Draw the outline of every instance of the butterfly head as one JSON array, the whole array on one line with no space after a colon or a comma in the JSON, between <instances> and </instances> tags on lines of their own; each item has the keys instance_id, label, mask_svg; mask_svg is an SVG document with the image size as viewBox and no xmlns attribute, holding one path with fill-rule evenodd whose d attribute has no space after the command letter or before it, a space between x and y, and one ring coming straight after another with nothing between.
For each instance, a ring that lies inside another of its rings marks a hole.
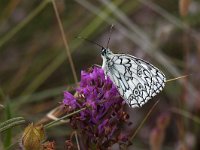
<instances>
[{"instance_id":1,"label":"butterfly head","mask_svg":"<svg viewBox=\"0 0 200 150\"><path fill-rule=\"evenodd\" d=\"M110 56L114 53L111 52L109 48L106 48L102 47L101 54L102 57L105 58L110 58Z\"/></svg>"}]
</instances>

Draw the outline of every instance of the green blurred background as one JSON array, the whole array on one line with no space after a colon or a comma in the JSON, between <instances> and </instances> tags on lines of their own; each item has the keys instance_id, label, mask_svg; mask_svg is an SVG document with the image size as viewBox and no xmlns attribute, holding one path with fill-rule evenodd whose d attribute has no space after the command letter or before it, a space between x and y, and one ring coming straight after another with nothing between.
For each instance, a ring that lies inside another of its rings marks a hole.
<instances>
[{"instance_id":1,"label":"green blurred background","mask_svg":"<svg viewBox=\"0 0 200 150\"><path fill-rule=\"evenodd\" d=\"M78 78L80 81L80 71L90 67L94 64L101 65L100 48L75 37L82 36L106 46L108 40L111 24L115 24L111 37L109 48L115 53L127 53L146 60L152 63L164 72L168 79L174 78L183 75L192 74L188 78L180 79L176 81L167 82L164 91L143 107L139 109L128 109L130 113L133 128L137 128L141 121L152 106L158 99L160 101L156 109L147 121L133 142L133 147L140 150L152 148L150 140L151 136L151 132L155 126L157 118L164 113L170 114L171 120L166 130L163 146L163 149L178 149L180 145L187 149L199 149L200 145L200 105L199 90L200 34L200 0L194 0L115 0L111 1L105 0L56 0L56 5L64 28L65 34ZM37 0L33 1L21 0L0 0L0 104L3 105L0 109L0 121L21 115L31 122L36 122L42 118L62 101L62 93L65 89L73 92L75 81L61 34L59 26L51 0ZM69 135L71 130L65 126L59 126L49 130L48 135L48 139L56 141L58 149L62 149L62 145ZM13 143L17 141L19 134L24 128L18 127L9 134L12 138L9 143ZM2 136L3 141L7 133Z\"/></svg>"}]
</instances>

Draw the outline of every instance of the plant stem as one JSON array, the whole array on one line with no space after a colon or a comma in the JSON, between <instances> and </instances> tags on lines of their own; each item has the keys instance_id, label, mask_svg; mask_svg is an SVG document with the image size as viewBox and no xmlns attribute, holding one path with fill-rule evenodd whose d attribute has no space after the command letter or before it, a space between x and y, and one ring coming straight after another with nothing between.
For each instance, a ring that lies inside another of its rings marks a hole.
<instances>
[{"instance_id":1,"label":"plant stem","mask_svg":"<svg viewBox=\"0 0 200 150\"><path fill-rule=\"evenodd\" d=\"M58 22L60 30L64 44L67 54L69 61L72 71L75 82L76 83L78 83L78 80L75 68L71 55L67 40L65 34L63 26L60 18L59 15L55 1L56 0L52 0L53 7L55 12L56 18Z\"/></svg>"},{"instance_id":2,"label":"plant stem","mask_svg":"<svg viewBox=\"0 0 200 150\"><path fill-rule=\"evenodd\" d=\"M45 125L44 128L47 129L49 128L54 124L60 121L69 117L82 111L86 109L86 107L85 107L83 108L82 108L78 110L64 116L60 118Z\"/></svg>"}]
</instances>

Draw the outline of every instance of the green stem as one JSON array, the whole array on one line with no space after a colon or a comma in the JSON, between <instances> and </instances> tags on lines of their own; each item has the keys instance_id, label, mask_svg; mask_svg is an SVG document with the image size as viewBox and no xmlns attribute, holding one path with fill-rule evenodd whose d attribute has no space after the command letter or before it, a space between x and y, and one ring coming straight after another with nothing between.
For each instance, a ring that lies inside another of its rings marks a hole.
<instances>
[{"instance_id":1,"label":"green stem","mask_svg":"<svg viewBox=\"0 0 200 150\"><path fill-rule=\"evenodd\" d=\"M45 125L44 128L47 129L49 128L54 124L60 121L69 117L82 111L86 109L86 107L83 108L78 110L64 116L60 118Z\"/></svg>"}]
</instances>

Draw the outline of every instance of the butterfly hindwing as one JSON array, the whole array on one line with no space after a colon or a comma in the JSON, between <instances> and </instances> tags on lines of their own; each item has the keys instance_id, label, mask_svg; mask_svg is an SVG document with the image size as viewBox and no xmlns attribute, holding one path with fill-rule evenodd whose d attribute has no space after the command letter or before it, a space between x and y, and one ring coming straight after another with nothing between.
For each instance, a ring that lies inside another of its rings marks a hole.
<instances>
[{"instance_id":1,"label":"butterfly hindwing","mask_svg":"<svg viewBox=\"0 0 200 150\"><path fill-rule=\"evenodd\" d=\"M132 107L140 107L144 104L150 99L162 90L165 84L165 80L166 80L165 76L161 71L151 64L143 60L130 55L120 54L113 54L113 56L110 60L106 62L106 67L104 68L105 72L115 84L120 94L125 100L127 104Z\"/></svg>"}]
</instances>

